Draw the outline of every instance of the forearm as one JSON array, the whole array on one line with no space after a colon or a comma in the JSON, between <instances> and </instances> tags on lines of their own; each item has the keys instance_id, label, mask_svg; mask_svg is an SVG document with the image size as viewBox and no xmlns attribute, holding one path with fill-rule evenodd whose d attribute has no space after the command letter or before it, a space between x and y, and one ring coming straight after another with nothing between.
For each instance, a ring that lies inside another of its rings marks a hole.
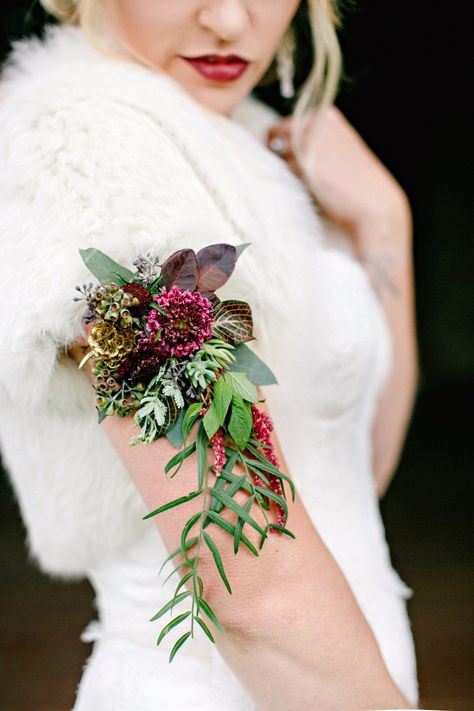
<instances>
[{"instance_id":1,"label":"forearm","mask_svg":"<svg viewBox=\"0 0 474 711\"><path fill-rule=\"evenodd\" d=\"M410 708L390 678L373 635L342 573L314 527L297 493L295 502L288 496L289 517L288 526L297 539L270 533L257 559L243 547L234 556L232 537L213 524L208 529L220 551L232 592L230 596L216 572L214 562L204 545L199 551L199 572L205 584L205 596L226 630L222 636L209 621L219 651L262 710L289 711L310 708L327 711L389 707ZM160 441L151 446L128 447L129 427L126 421L108 417L104 425L150 510L173 498L183 495L196 488L196 466L192 459L186 460L177 476L167 483L162 473L168 442ZM201 501L197 498L184 506L167 511L154 519L168 549L173 550L178 546L180 532L187 518L200 507ZM243 532L258 547L259 534L246 524ZM251 514L260 524L264 524L263 512L254 505ZM288 474L278 443L274 437L282 471ZM237 516L227 509L220 512L233 524ZM241 490L234 498L240 505L245 502L247 495Z\"/></svg>"},{"instance_id":2,"label":"forearm","mask_svg":"<svg viewBox=\"0 0 474 711\"><path fill-rule=\"evenodd\" d=\"M373 467L378 495L383 497L398 464L412 412L418 384L418 358L416 336L414 279L412 249L412 223L410 207L402 192L392 211L362 223L357 229L356 242L359 258L369 274L384 312L391 336L393 356L392 369L379 398L372 432L373 442Z\"/></svg>"}]
</instances>

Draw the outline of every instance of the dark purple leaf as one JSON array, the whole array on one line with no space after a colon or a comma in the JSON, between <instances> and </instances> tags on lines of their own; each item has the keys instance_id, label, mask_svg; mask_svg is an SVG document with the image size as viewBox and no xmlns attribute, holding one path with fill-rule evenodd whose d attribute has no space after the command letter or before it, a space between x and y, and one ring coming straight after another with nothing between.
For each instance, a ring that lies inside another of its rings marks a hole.
<instances>
[{"instance_id":1,"label":"dark purple leaf","mask_svg":"<svg viewBox=\"0 0 474 711\"><path fill-rule=\"evenodd\" d=\"M217 243L206 247L198 251L197 258L199 272L198 283L198 287L203 290L212 292L224 285L234 270L237 259L237 249L232 245L224 243Z\"/></svg>"},{"instance_id":2,"label":"dark purple leaf","mask_svg":"<svg viewBox=\"0 0 474 711\"><path fill-rule=\"evenodd\" d=\"M197 285L198 279L198 266L196 254L192 249L181 249L172 254L164 263L162 266L161 274L163 278L162 284L168 288L168 289L175 285L185 290L194 291Z\"/></svg>"}]
</instances>

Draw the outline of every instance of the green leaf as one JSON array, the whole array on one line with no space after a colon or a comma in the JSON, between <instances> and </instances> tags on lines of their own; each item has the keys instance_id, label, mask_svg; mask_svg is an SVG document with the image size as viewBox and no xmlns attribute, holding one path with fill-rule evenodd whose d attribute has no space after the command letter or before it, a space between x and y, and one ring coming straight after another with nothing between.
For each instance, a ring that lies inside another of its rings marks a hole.
<instances>
[{"instance_id":1,"label":"green leaf","mask_svg":"<svg viewBox=\"0 0 474 711\"><path fill-rule=\"evenodd\" d=\"M202 490L197 490L185 496L180 497L169 502L165 504L144 516L143 519L144 520L152 517L167 510L191 500L201 494L202 494Z\"/></svg>"},{"instance_id":2,"label":"green leaf","mask_svg":"<svg viewBox=\"0 0 474 711\"><path fill-rule=\"evenodd\" d=\"M213 556L216 566L221 577L226 587L230 594L232 594L232 590L229 582L225 574L225 573L221 556L215 543L211 537L203 530L203 535L206 543Z\"/></svg>"},{"instance_id":3,"label":"green leaf","mask_svg":"<svg viewBox=\"0 0 474 711\"><path fill-rule=\"evenodd\" d=\"M167 430L166 435L169 441L176 447L181 447L184 443L184 439L182 431L182 425L184 417L184 410L181 408L178 418L174 424Z\"/></svg>"},{"instance_id":4,"label":"green leaf","mask_svg":"<svg viewBox=\"0 0 474 711\"><path fill-rule=\"evenodd\" d=\"M243 244L236 245L237 257L238 258L249 245L250 247L251 243L249 242L245 243L241 243Z\"/></svg>"},{"instance_id":5,"label":"green leaf","mask_svg":"<svg viewBox=\"0 0 474 711\"><path fill-rule=\"evenodd\" d=\"M202 619L199 617L195 615L194 618L197 623L198 623L205 633L210 640L215 644L215 640L209 629Z\"/></svg>"},{"instance_id":6,"label":"green leaf","mask_svg":"<svg viewBox=\"0 0 474 711\"><path fill-rule=\"evenodd\" d=\"M294 539L297 537L291 532L291 531L280 525L274 523L270 523L268 527L274 528L289 536Z\"/></svg>"},{"instance_id":7,"label":"green leaf","mask_svg":"<svg viewBox=\"0 0 474 711\"><path fill-rule=\"evenodd\" d=\"M173 599L166 603L149 621L155 621L169 611L172 607L180 602L192 594L191 591L188 590L176 596L176 599ZM192 576L192 570L191 573Z\"/></svg>"},{"instance_id":8,"label":"green leaf","mask_svg":"<svg viewBox=\"0 0 474 711\"><path fill-rule=\"evenodd\" d=\"M251 433L253 422L250 406L238 395L232 395L232 409L230 419L228 426L228 432L240 449L245 449L247 443Z\"/></svg>"},{"instance_id":9,"label":"green leaf","mask_svg":"<svg viewBox=\"0 0 474 711\"><path fill-rule=\"evenodd\" d=\"M224 530L232 535L235 535L235 526L218 514L214 512L209 510L207 514L210 519L218 525ZM257 550L247 537L242 534L241 537L241 541L257 558L259 554Z\"/></svg>"},{"instance_id":10,"label":"green leaf","mask_svg":"<svg viewBox=\"0 0 474 711\"><path fill-rule=\"evenodd\" d=\"M161 631L156 644L159 645L164 637L175 627L191 615L191 611L183 613L178 616L169 622Z\"/></svg>"},{"instance_id":11,"label":"green leaf","mask_svg":"<svg viewBox=\"0 0 474 711\"><path fill-rule=\"evenodd\" d=\"M202 403L198 402L199 403L192 403L187 409L183 417L182 426L182 430L184 438L187 438L191 430L194 423L198 417L200 412L202 408Z\"/></svg>"},{"instance_id":12,"label":"green leaf","mask_svg":"<svg viewBox=\"0 0 474 711\"><path fill-rule=\"evenodd\" d=\"M244 455L242 455L241 460L247 467L247 468L251 470L260 477L260 478L266 485L270 487L271 485L270 481L267 476L263 473L262 469L257 465L261 464L255 460L250 459Z\"/></svg>"},{"instance_id":13,"label":"green leaf","mask_svg":"<svg viewBox=\"0 0 474 711\"><path fill-rule=\"evenodd\" d=\"M198 469L198 488L202 489L204 482L205 475L208 464L208 442L206 432L205 433L203 422L201 421L198 428L196 440L197 461Z\"/></svg>"},{"instance_id":14,"label":"green leaf","mask_svg":"<svg viewBox=\"0 0 474 711\"><path fill-rule=\"evenodd\" d=\"M207 436L210 440L220 427L220 423L214 403L213 401L205 414L203 418L203 424L206 431Z\"/></svg>"},{"instance_id":15,"label":"green leaf","mask_svg":"<svg viewBox=\"0 0 474 711\"><path fill-rule=\"evenodd\" d=\"M255 486L255 490L276 502L284 511L288 518L288 508L284 499L271 489L264 488L259 486Z\"/></svg>"},{"instance_id":16,"label":"green leaf","mask_svg":"<svg viewBox=\"0 0 474 711\"><path fill-rule=\"evenodd\" d=\"M188 558L188 559L177 566L176 567L166 578L162 583L162 585L165 585L168 580L183 567L189 567L195 559L196 558Z\"/></svg>"},{"instance_id":17,"label":"green leaf","mask_svg":"<svg viewBox=\"0 0 474 711\"><path fill-rule=\"evenodd\" d=\"M210 493L217 498L235 513L246 521L256 530L263 536L265 535L263 530L257 522L250 515L247 511L224 492L220 491L216 491L213 489L209 489ZM208 516L210 513L208 511Z\"/></svg>"},{"instance_id":18,"label":"green leaf","mask_svg":"<svg viewBox=\"0 0 474 711\"><path fill-rule=\"evenodd\" d=\"M221 633L224 633L224 630L213 611L209 605L204 599L205 598L200 598L199 603L200 607L214 624Z\"/></svg>"},{"instance_id":19,"label":"green leaf","mask_svg":"<svg viewBox=\"0 0 474 711\"><path fill-rule=\"evenodd\" d=\"M244 372L236 372L228 370L224 373L223 378L226 383L230 386L234 393L240 396L245 400L250 402L254 402L258 400L258 394L256 386L250 381Z\"/></svg>"},{"instance_id":20,"label":"green leaf","mask_svg":"<svg viewBox=\"0 0 474 711\"><path fill-rule=\"evenodd\" d=\"M244 342L236 346L233 352L236 360L228 366L230 371L245 372L251 382L257 385L266 385L275 384L278 382L274 374L270 369Z\"/></svg>"},{"instance_id":21,"label":"green leaf","mask_svg":"<svg viewBox=\"0 0 474 711\"><path fill-rule=\"evenodd\" d=\"M212 332L213 336L220 338L225 341L234 344L248 341L253 339L253 325L251 309L247 302L236 300L226 300L218 303L213 311L213 315Z\"/></svg>"},{"instance_id":22,"label":"green leaf","mask_svg":"<svg viewBox=\"0 0 474 711\"><path fill-rule=\"evenodd\" d=\"M86 249L80 249L79 251L84 263L91 273L98 279L101 284L112 283L119 285L129 282L135 277L134 273L117 263L101 251L94 248L88 248Z\"/></svg>"},{"instance_id":23,"label":"green leaf","mask_svg":"<svg viewBox=\"0 0 474 711\"><path fill-rule=\"evenodd\" d=\"M158 575L160 575L166 563L170 561L173 558L179 553L181 552L181 546L178 546L171 554L170 553L161 566ZM193 545L199 540L199 536L192 537L194 538L188 540L186 544L186 549L189 549Z\"/></svg>"},{"instance_id":24,"label":"green leaf","mask_svg":"<svg viewBox=\"0 0 474 711\"><path fill-rule=\"evenodd\" d=\"M188 520L183 528L181 535L181 552L186 562L187 558L186 552L186 538L189 532L193 526L198 521L201 516L201 512L197 512Z\"/></svg>"},{"instance_id":25,"label":"green leaf","mask_svg":"<svg viewBox=\"0 0 474 711\"><path fill-rule=\"evenodd\" d=\"M219 424L219 426L223 426L232 398L233 388L227 383L223 377L219 377L214 385L213 394L213 403Z\"/></svg>"},{"instance_id":26,"label":"green leaf","mask_svg":"<svg viewBox=\"0 0 474 711\"><path fill-rule=\"evenodd\" d=\"M169 663L171 663L175 655L180 648L189 637L191 635L191 631L186 632L183 636L179 638L173 647L169 658Z\"/></svg>"},{"instance_id":27,"label":"green leaf","mask_svg":"<svg viewBox=\"0 0 474 711\"><path fill-rule=\"evenodd\" d=\"M237 477L229 474L223 471L216 480L213 488L219 491L224 490L230 496L234 496L237 491L241 488L243 488L250 493L252 492L252 487L247 481L247 476L245 473L242 477ZM211 499L210 509L218 513L223 509L223 504L214 498ZM226 481L231 481L230 485L225 489L224 488Z\"/></svg>"},{"instance_id":28,"label":"green leaf","mask_svg":"<svg viewBox=\"0 0 474 711\"><path fill-rule=\"evenodd\" d=\"M239 546L241 539L243 527L245 522L242 518L239 518L235 527L234 538L234 554L237 554ZM254 498L252 495L244 505L244 509L249 513L253 503Z\"/></svg>"},{"instance_id":29,"label":"green leaf","mask_svg":"<svg viewBox=\"0 0 474 711\"><path fill-rule=\"evenodd\" d=\"M196 449L196 443L194 442L185 448L172 457L166 464L164 468L164 472L166 473L175 466L182 463L185 459L192 455Z\"/></svg>"},{"instance_id":30,"label":"green leaf","mask_svg":"<svg viewBox=\"0 0 474 711\"><path fill-rule=\"evenodd\" d=\"M225 486L226 482L226 478L222 475L222 471L221 473L216 479L213 488L218 490L222 490ZM219 512L224 506L216 499L211 497L211 500L209 505L209 509Z\"/></svg>"},{"instance_id":31,"label":"green leaf","mask_svg":"<svg viewBox=\"0 0 474 711\"><path fill-rule=\"evenodd\" d=\"M256 462L254 462L255 466L259 466L267 471L274 473L278 478L285 480L289 484L292 494L292 501L295 502L296 492L295 487L293 482L290 477L285 474L279 470L272 464L256 449L252 445L248 444L247 448L250 452L256 456L260 463L260 465Z\"/></svg>"},{"instance_id":32,"label":"green leaf","mask_svg":"<svg viewBox=\"0 0 474 711\"><path fill-rule=\"evenodd\" d=\"M194 570L191 570L190 572L183 576L183 577L178 584L176 589L175 592L175 596L176 596L180 589L194 574Z\"/></svg>"}]
</instances>

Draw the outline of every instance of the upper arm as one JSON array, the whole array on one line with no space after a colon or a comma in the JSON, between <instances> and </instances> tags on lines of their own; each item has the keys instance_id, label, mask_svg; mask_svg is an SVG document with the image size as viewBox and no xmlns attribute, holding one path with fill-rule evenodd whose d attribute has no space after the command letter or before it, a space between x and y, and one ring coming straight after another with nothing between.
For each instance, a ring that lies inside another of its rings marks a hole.
<instances>
[{"instance_id":1,"label":"upper arm","mask_svg":"<svg viewBox=\"0 0 474 711\"><path fill-rule=\"evenodd\" d=\"M44 98L33 97L32 106L14 95L6 97L0 106L0 255L3 290L10 295L0 306L1 329L9 334L0 351L0 381L16 399L33 404L41 402L48 393L52 374L58 366L57 353L82 335L84 303L73 301L76 285L90 281L90 275L79 255L79 248L95 247L109 254L117 261L130 267L137 254L149 251L164 257L181 247L199 248L212 241L223 241L223 227L216 218L215 209L192 172L182 152L166 132L135 109L95 93L84 95L84 86L77 96L69 96L63 91Z\"/></svg>"}]
</instances>

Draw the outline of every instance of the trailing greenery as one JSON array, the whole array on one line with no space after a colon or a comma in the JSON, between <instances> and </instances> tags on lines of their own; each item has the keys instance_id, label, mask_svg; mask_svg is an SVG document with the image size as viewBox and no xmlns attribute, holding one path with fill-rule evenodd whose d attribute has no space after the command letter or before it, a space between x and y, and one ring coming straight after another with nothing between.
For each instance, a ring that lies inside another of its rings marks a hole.
<instances>
[{"instance_id":1,"label":"trailing greenery","mask_svg":"<svg viewBox=\"0 0 474 711\"><path fill-rule=\"evenodd\" d=\"M145 520L195 500L196 509L183 526L178 547L164 560L160 574L167 563L175 564L164 583L177 573L178 580L173 596L150 620L163 620L168 613L172 616L159 632L158 645L175 629L184 624L189 627L172 645L169 662L198 628L213 644L215 640L209 622L222 634L226 631L205 596L205 585L198 568L204 552L212 557L218 576L229 595L233 586L225 568L225 558L218 546L218 530L230 535L235 555L242 546L257 558L271 531L295 538L286 525L289 511L284 484L289 484L294 502L295 489L291 479L280 470L270 435L274 424L259 407L258 386L276 383L275 375L245 343L254 340L251 306L240 300L222 300L214 293L230 276L241 253L248 245L234 246L222 243L205 247L197 253L189 249L178 250L162 263L150 254L136 258L134 273L94 248L81 250L81 258L100 283L76 287L89 306L83 321L92 325L89 337L90 350L79 367L93 357L97 408L100 423L106 416L132 417L139 433L130 440L130 445L149 444L165 436L177 450L163 468L165 477L172 480L191 456L196 463L196 479L194 489L144 515ZM259 534L257 547L246 534L250 527ZM185 602L191 609L174 613ZM261 512L260 524L254 516L257 510ZM232 524L224 514L232 511Z\"/></svg>"}]
</instances>

